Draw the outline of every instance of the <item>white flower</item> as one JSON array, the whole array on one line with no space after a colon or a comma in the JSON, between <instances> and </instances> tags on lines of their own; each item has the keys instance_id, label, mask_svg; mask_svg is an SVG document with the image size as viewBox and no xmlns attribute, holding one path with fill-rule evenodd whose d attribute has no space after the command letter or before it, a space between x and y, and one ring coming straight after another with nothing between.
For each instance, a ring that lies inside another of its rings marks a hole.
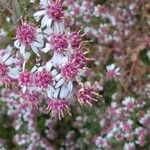
<instances>
[{"instance_id":1,"label":"white flower","mask_svg":"<svg viewBox=\"0 0 150 150\"><path fill-rule=\"evenodd\" d=\"M118 75L120 75L120 71L119 73L120 69L119 67L116 68L115 64L111 64L107 66L106 65L107 72L106 73L106 77L110 78L110 79L114 78Z\"/></svg>"},{"instance_id":2,"label":"white flower","mask_svg":"<svg viewBox=\"0 0 150 150\"><path fill-rule=\"evenodd\" d=\"M124 148L124 150L135 150L135 146L134 143L130 143L132 142L128 143L125 143Z\"/></svg>"},{"instance_id":3,"label":"white flower","mask_svg":"<svg viewBox=\"0 0 150 150\"><path fill-rule=\"evenodd\" d=\"M41 9L34 14L34 19L35 17L36 21L39 21L42 17L41 23L41 27L45 27L45 25L48 29L49 28L53 25L55 31L60 32L62 33L64 30L64 23L62 19L64 15L63 8L61 2L56 2L52 0L46 1L48 0L40 0L40 5Z\"/></svg>"},{"instance_id":4,"label":"white flower","mask_svg":"<svg viewBox=\"0 0 150 150\"><path fill-rule=\"evenodd\" d=\"M44 45L44 41L42 33L42 30L38 28L36 28L32 25L28 23L24 23L17 29L16 36L16 41L14 43L15 47L19 49L21 53L25 60L28 60L30 55L29 54L29 53L25 51L30 49L28 48L32 48L32 49L34 52L35 53L39 56L39 49L41 49Z\"/></svg>"},{"instance_id":5,"label":"white flower","mask_svg":"<svg viewBox=\"0 0 150 150\"><path fill-rule=\"evenodd\" d=\"M12 48L13 47L9 46L4 50L5 51L1 50L0 57L0 63L1 69L0 74L2 78L2 76L6 77L8 75L9 77L14 79L18 76L19 72L20 66L16 66L16 65L13 67L11 66L18 62L18 60L16 58L12 57Z\"/></svg>"}]
</instances>

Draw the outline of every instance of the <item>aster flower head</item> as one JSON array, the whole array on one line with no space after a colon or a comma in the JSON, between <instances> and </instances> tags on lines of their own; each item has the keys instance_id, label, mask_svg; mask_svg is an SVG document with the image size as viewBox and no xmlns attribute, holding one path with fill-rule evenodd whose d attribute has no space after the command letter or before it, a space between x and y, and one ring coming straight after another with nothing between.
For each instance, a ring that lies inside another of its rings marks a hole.
<instances>
[{"instance_id":1,"label":"aster flower head","mask_svg":"<svg viewBox=\"0 0 150 150\"><path fill-rule=\"evenodd\" d=\"M71 32L69 36L69 40L72 47L73 48L79 48L80 47L82 43L82 39L80 33L80 31L76 32L78 31L74 32Z\"/></svg>"},{"instance_id":2,"label":"aster flower head","mask_svg":"<svg viewBox=\"0 0 150 150\"><path fill-rule=\"evenodd\" d=\"M22 93L21 98L23 99L22 102L22 103L26 104L25 103L29 104L29 106L34 107L32 106L37 106L39 101L39 93L34 91L27 91L24 93Z\"/></svg>"},{"instance_id":3,"label":"aster flower head","mask_svg":"<svg viewBox=\"0 0 150 150\"><path fill-rule=\"evenodd\" d=\"M28 23L24 23L19 27L18 27L16 35L16 39L17 39L22 43L26 45L27 45L31 43L35 40L36 36L36 30L34 26Z\"/></svg>"},{"instance_id":4,"label":"aster flower head","mask_svg":"<svg viewBox=\"0 0 150 150\"><path fill-rule=\"evenodd\" d=\"M61 73L63 77L64 76L66 79L71 80L75 79L76 76L78 72L78 70L75 64L73 63L69 63L65 64L61 69Z\"/></svg>"},{"instance_id":5,"label":"aster flower head","mask_svg":"<svg viewBox=\"0 0 150 150\"><path fill-rule=\"evenodd\" d=\"M72 61L75 65L76 63L76 67L79 67L77 68L82 69L87 63L87 59L85 55L82 51L78 50L74 50L76 51L72 54L70 61Z\"/></svg>"},{"instance_id":6,"label":"aster flower head","mask_svg":"<svg viewBox=\"0 0 150 150\"><path fill-rule=\"evenodd\" d=\"M100 135L98 138L97 136L95 143L97 147L101 148L105 148L109 145L108 144L106 139L101 137Z\"/></svg>"},{"instance_id":7,"label":"aster flower head","mask_svg":"<svg viewBox=\"0 0 150 150\"><path fill-rule=\"evenodd\" d=\"M62 32L64 31L64 27L63 20L65 14L64 13L64 6L63 1L59 0L40 0L40 3L41 9L34 14L34 16L37 22L38 21L41 19L41 27L45 27L45 26L49 28L50 27L51 27L53 23L54 27L54 30L58 32L60 31Z\"/></svg>"},{"instance_id":8,"label":"aster flower head","mask_svg":"<svg viewBox=\"0 0 150 150\"><path fill-rule=\"evenodd\" d=\"M135 150L135 144L133 143L125 143L124 148L124 150Z\"/></svg>"},{"instance_id":9,"label":"aster flower head","mask_svg":"<svg viewBox=\"0 0 150 150\"><path fill-rule=\"evenodd\" d=\"M35 26L30 23L24 22L18 27L18 28L16 32L16 41L14 43L15 47L19 49L20 51L20 52L24 58L25 59L27 59L27 54L26 49L31 47L31 48L34 52L35 53L39 56L39 49L43 47L44 43L43 38L43 36L41 32L41 29L36 28Z\"/></svg>"},{"instance_id":10,"label":"aster flower head","mask_svg":"<svg viewBox=\"0 0 150 150\"><path fill-rule=\"evenodd\" d=\"M19 59L12 57L11 53L12 55L12 47L8 46L6 49L2 50L0 50L0 79L1 77L0 83L2 84L6 84L10 83L13 79L16 79L19 73L20 66L18 64L17 66L18 60Z\"/></svg>"},{"instance_id":11,"label":"aster flower head","mask_svg":"<svg viewBox=\"0 0 150 150\"><path fill-rule=\"evenodd\" d=\"M95 101L96 101L98 100L94 97L98 96L98 95L93 87L87 84L88 85L84 84L86 85L81 84L79 89L78 90L76 95L79 103L80 103L82 107L82 105L87 105L92 106L92 102Z\"/></svg>"},{"instance_id":12,"label":"aster flower head","mask_svg":"<svg viewBox=\"0 0 150 150\"><path fill-rule=\"evenodd\" d=\"M64 117L64 113L69 113L67 114L71 115L70 112L70 110L67 100L63 99L53 99L49 101L48 105L47 110L51 112L52 116L54 116L58 115L59 119L63 118Z\"/></svg>"},{"instance_id":13,"label":"aster flower head","mask_svg":"<svg viewBox=\"0 0 150 150\"><path fill-rule=\"evenodd\" d=\"M67 38L65 34L52 34L49 39L52 49L55 50L53 51L57 53L61 53L65 52L68 47L68 45Z\"/></svg>"},{"instance_id":14,"label":"aster flower head","mask_svg":"<svg viewBox=\"0 0 150 150\"><path fill-rule=\"evenodd\" d=\"M8 70L7 66L4 64L6 63L0 62L0 69L1 67L0 71L0 75L1 77L5 75L6 75L6 74Z\"/></svg>"},{"instance_id":15,"label":"aster flower head","mask_svg":"<svg viewBox=\"0 0 150 150\"><path fill-rule=\"evenodd\" d=\"M139 122L145 127L149 128L150 130L150 113L146 113L142 118L140 118Z\"/></svg>"},{"instance_id":16,"label":"aster flower head","mask_svg":"<svg viewBox=\"0 0 150 150\"><path fill-rule=\"evenodd\" d=\"M125 109L129 111L133 111L136 105L135 104L135 99L133 97L127 96L129 97L125 97L125 98L122 102L123 105L125 105Z\"/></svg>"},{"instance_id":17,"label":"aster flower head","mask_svg":"<svg viewBox=\"0 0 150 150\"><path fill-rule=\"evenodd\" d=\"M116 68L115 64L111 64L107 66L106 69L107 69L106 73L106 77L110 79L112 79L116 77L118 75L120 75L120 71L119 73L120 68L118 67Z\"/></svg>"},{"instance_id":18,"label":"aster flower head","mask_svg":"<svg viewBox=\"0 0 150 150\"><path fill-rule=\"evenodd\" d=\"M18 82L20 85L21 86L30 86L34 84L34 74L32 72L28 72L26 71L21 73L20 73L18 78Z\"/></svg>"},{"instance_id":19,"label":"aster flower head","mask_svg":"<svg viewBox=\"0 0 150 150\"><path fill-rule=\"evenodd\" d=\"M53 83L53 77L50 72L46 71L47 70L44 70L37 72L35 76L35 86L39 87L37 88L42 88L46 89L52 85Z\"/></svg>"},{"instance_id":20,"label":"aster flower head","mask_svg":"<svg viewBox=\"0 0 150 150\"><path fill-rule=\"evenodd\" d=\"M56 1L49 3L49 5L47 7L47 13L48 17L54 19L52 20L60 21L64 15L63 8L63 6L61 0L56 0Z\"/></svg>"}]
</instances>

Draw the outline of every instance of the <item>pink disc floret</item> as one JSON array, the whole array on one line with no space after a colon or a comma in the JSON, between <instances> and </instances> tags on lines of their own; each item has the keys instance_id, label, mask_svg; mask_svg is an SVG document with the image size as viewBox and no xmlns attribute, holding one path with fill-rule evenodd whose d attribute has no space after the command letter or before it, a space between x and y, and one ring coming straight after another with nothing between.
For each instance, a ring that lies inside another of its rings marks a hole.
<instances>
[{"instance_id":1,"label":"pink disc floret","mask_svg":"<svg viewBox=\"0 0 150 150\"><path fill-rule=\"evenodd\" d=\"M28 23L24 23L19 27L18 27L16 35L17 40L18 40L25 45L30 44L35 40L36 36L36 28L32 25Z\"/></svg>"},{"instance_id":2,"label":"pink disc floret","mask_svg":"<svg viewBox=\"0 0 150 150\"><path fill-rule=\"evenodd\" d=\"M19 76L18 81L21 86L29 86L34 84L34 74L30 72L29 72L25 71L27 72L22 72Z\"/></svg>"},{"instance_id":3,"label":"pink disc floret","mask_svg":"<svg viewBox=\"0 0 150 150\"><path fill-rule=\"evenodd\" d=\"M56 21L60 21L63 16L64 16L63 7L62 3L60 2L56 2L58 1L54 2L48 5L47 8L47 15L51 18Z\"/></svg>"},{"instance_id":4,"label":"pink disc floret","mask_svg":"<svg viewBox=\"0 0 150 150\"><path fill-rule=\"evenodd\" d=\"M6 65L2 62L0 62L0 75L1 77L6 75L6 74L8 70Z\"/></svg>"},{"instance_id":5,"label":"pink disc floret","mask_svg":"<svg viewBox=\"0 0 150 150\"><path fill-rule=\"evenodd\" d=\"M62 53L65 52L68 47L68 43L65 35L61 34L56 35L58 34L52 34L54 35L50 36L50 44L51 44L54 51L58 53Z\"/></svg>"},{"instance_id":6,"label":"pink disc floret","mask_svg":"<svg viewBox=\"0 0 150 150\"><path fill-rule=\"evenodd\" d=\"M61 73L65 78L69 80L73 80L76 76L78 72L78 70L75 64L73 63L69 63L67 64L61 68Z\"/></svg>"},{"instance_id":7,"label":"pink disc floret","mask_svg":"<svg viewBox=\"0 0 150 150\"><path fill-rule=\"evenodd\" d=\"M52 115L58 115L59 119L63 118L64 117L64 113L67 112L70 116L70 109L68 105L68 102L66 100L62 99L54 99L50 100L48 104L48 108L47 108L50 112L51 110Z\"/></svg>"},{"instance_id":8,"label":"pink disc floret","mask_svg":"<svg viewBox=\"0 0 150 150\"><path fill-rule=\"evenodd\" d=\"M37 87L47 89L51 84L52 86L53 81L53 77L52 77L51 73L43 70L44 71L41 71L36 74L35 83L35 84Z\"/></svg>"}]
</instances>

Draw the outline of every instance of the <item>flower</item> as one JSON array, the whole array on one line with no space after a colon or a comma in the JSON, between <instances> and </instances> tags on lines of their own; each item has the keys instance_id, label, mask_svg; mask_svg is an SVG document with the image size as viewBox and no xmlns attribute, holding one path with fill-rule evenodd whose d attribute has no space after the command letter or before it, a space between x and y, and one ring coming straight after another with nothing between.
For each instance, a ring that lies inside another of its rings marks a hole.
<instances>
[{"instance_id":1,"label":"flower","mask_svg":"<svg viewBox=\"0 0 150 150\"><path fill-rule=\"evenodd\" d=\"M24 58L25 59L27 59L29 54L25 52L27 51L26 50L30 48L31 47L35 54L37 54L39 57L39 49L43 47L44 46L44 42L42 33L41 29L34 27L31 23L23 22L18 28L16 34L16 41L14 43L15 47L19 49L20 51L20 52Z\"/></svg>"},{"instance_id":2,"label":"flower","mask_svg":"<svg viewBox=\"0 0 150 150\"><path fill-rule=\"evenodd\" d=\"M112 79L116 77L118 75L120 75L120 71L119 73L120 68L118 67L116 68L115 64L111 64L107 66L106 69L107 69L106 76L107 78Z\"/></svg>"},{"instance_id":3,"label":"flower","mask_svg":"<svg viewBox=\"0 0 150 150\"><path fill-rule=\"evenodd\" d=\"M34 81L34 74L30 72L26 72L28 71L20 73L18 79L18 83L22 86L29 86L33 85Z\"/></svg>"},{"instance_id":4,"label":"flower","mask_svg":"<svg viewBox=\"0 0 150 150\"><path fill-rule=\"evenodd\" d=\"M46 89L53 84L53 78L50 72L43 70L44 71L40 71L36 73L35 78L35 84L37 87Z\"/></svg>"},{"instance_id":5,"label":"flower","mask_svg":"<svg viewBox=\"0 0 150 150\"><path fill-rule=\"evenodd\" d=\"M134 109L136 105L135 104L135 99L132 97L128 97L130 96L126 97L125 98L122 102L123 105L125 105L125 109L130 111L134 111L132 110Z\"/></svg>"},{"instance_id":6,"label":"flower","mask_svg":"<svg viewBox=\"0 0 150 150\"><path fill-rule=\"evenodd\" d=\"M70 63L72 61L75 65L77 68L82 69L87 63L87 59L82 51L78 50L75 50L75 51L72 55L70 59Z\"/></svg>"},{"instance_id":7,"label":"flower","mask_svg":"<svg viewBox=\"0 0 150 150\"><path fill-rule=\"evenodd\" d=\"M92 106L92 101L97 101L95 98L95 96L99 96L98 95L94 90L94 88L89 85L85 85L81 84L80 88L78 90L76 95L80 104L81 104L81 106L84 104L89 104L87 105Z\"/></svg>"},{"instance_id":8,"label":"flower","mask_svg":"<svg viewBox=\"0 0 150 150\"><path fill-rule=\"evenodd\" d=\"M6 49L2 50L0 50L0 78L1 78L0 80L1 84L7 84L11 82L12 80L16 79L19 73L20 66L18 64L17 66L18 60L18 59L13 57L12 54L12 47L8 46Z\"/></svg>"},{"instance_id":9,"label":"flower","mask_svg":"<svg viewBox=\"0 0 150 150\"><path fill-rule=\"evenodd\" d=\"M59 119L63 118L64 117L64 113L69 113L67 114L71 115L70 112L70 108L69 108L67 100L63 99L53 99L49 101L47 109L49 111L51 111L52 116L58 115Z\"/></svg>"},{"instance_id":10,"label":"flower","mask_svg":"<svg viewBox=\"0 0 150 150\"><path fill-rule=\"evenodd\" d=\"M40 2L41 10L37 11L34 15L34 16L37 22L38 20L39 22L40 18L42 18L41 23L41 27L45 27L45 26L49 28L50 26L51 28L52 24L54 25L54 29L58 34L60 30L61 32L61 34L64 30L63 18L64 16L63 3L59 0L53 1L55 0L41 0Z\"/></svg>"},{"instance_id":11,"label":"flower","mask_svg":"<svg viewBox=\"0 0 150 150\"><path fill-rule=\"evenodd\" d=\"M30 105L28 106L34 107L32 106L37 106L39 101L39 93L34 91L30 92L32 91L28 92L30 91L26 91L25 93L22 93L21 98L23 99L22 102L24 105L26 103Z\"/></svg>"},{"instance_id":12,"label":"flower","mask_svg":"<svg viewBox=\"0 0 150 150\"><path fill-rule=\"evenodd\" d=\"M69 36L69 40L72 47L73 48L79 48L81 46L82 42L82 41L81 37L79 33L81 32L79 31L77 32L71 32Z\"/></svg>"},{"instance_id":13,"label":"flower","mask_svg":"<svg viewBox=\"0 0 150 150\"><path fill-rule=\"evenodd\" d=\"M150 130L150 113L146 113L142 118L140 118L139 122L145 127L149 128Z\"/></svg>"},{"instance_id":14,"label":"flower","mask_svg":"<svg viewBox=\"0 0 150 150\"><path fill-rule=\"evenodd\" d=\"M64 76L66 79L71 80L75 79L76 76L78 72L78 70L75 64L73 63L68 63L61 68L61 72L62 76Z\"/></svg>"},{"instance_id":15,"label":"flower","mask_svg":"<svg viewBox=\"0 0 150 150\"><path fill-rule=\"evenodd\" d=\"M96 146L98 146L100 148L105 148L109 145L108 144L106 139L99 136L100 137L97 137L95 142Z\"/></svg>"},{"instance_id":16,"label":"flower","mask_svg":"<svg viewBox=\"0 0 150 150\"><path fill-rule=\"evenodd\" d=\"M124 150L135 150L135 146L134 143L125 143L124 148Z\"/></svg>"},{"instance_id":17,"label":"flower","mask_svg":"<svg viewBox=\"0 0 150 150\"><path fill-rule=\"evenodd\" d=\"M68 47L68 44L66 35L62 34L52 34L49 39L51 40L49 40L53 50L57 53L61 53L65 52Z\"/></svg>"}]
</instances>

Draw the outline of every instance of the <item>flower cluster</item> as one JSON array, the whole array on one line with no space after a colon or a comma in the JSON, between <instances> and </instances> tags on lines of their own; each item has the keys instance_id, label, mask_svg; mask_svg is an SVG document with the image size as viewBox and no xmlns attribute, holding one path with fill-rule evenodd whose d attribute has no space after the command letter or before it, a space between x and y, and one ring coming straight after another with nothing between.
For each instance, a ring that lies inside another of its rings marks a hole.
<instances>
[{"instance_id":1,"label":"flower cluster","mask_svg":"<svg viewBox=\"0 0 150 150\"><path fill-rule=\"evenodd\" d=\"M18 87L21 87L21 92L24 98L34 105L34 104L38 105L38 101L34 98L36 97L35 93L39 93L44 95L45 102L48 106L48 110L52 111L52 114L59 115L59 118L64 117L63 112L67 110L69 114L69 107L70 103L69 100L74 94L74 81L80 82L77 80L84 74L88 60L85 55L87 51L84 51L84 44L82 41L82 36L80 35L80 31L73 32L65 27L64 23L66 14L64 9L65 5L62 1L51 1L40 1L40 9L34 14L34 18L37 20L41 27L36 27L33 23L25 21L21 23L16 31L16 40L14 43L14 45L19 51L22 56L22 60L23 62L17 75ZM32 51L36 54L37 59L33 65L30 65L31 70L26 68L33 54ZM92 105L92 94L90 100L85 100L84 104L85 103L89 103ZM49 57L47 59L43 58L43 55L48 55ZM4 65L3 70L4 74L7 70ZM85 92L83 92L82 97L87 97ZM76 95L81 97L81 93ZM42 59L40 63L37 60Z\"/></svg>"},{"instance_id":2,"label":"flower cluster","mask_svg":"<svg viewBox=\"0 0 150 150\"><path fill-rule=\"evenodd\" d=\"M25 1L13 0L10 4L0 0L0 87L1 94L0 97L0 149L5 150L9 149L46 150L76 150L80 149L103 150L148 150L150 142L150 113L149 109L150 87L149 79L150 49L149 27L150 23L149 18L149 4L147 0L110 0L31 0Z\"/></svg>"}]
</instances>

